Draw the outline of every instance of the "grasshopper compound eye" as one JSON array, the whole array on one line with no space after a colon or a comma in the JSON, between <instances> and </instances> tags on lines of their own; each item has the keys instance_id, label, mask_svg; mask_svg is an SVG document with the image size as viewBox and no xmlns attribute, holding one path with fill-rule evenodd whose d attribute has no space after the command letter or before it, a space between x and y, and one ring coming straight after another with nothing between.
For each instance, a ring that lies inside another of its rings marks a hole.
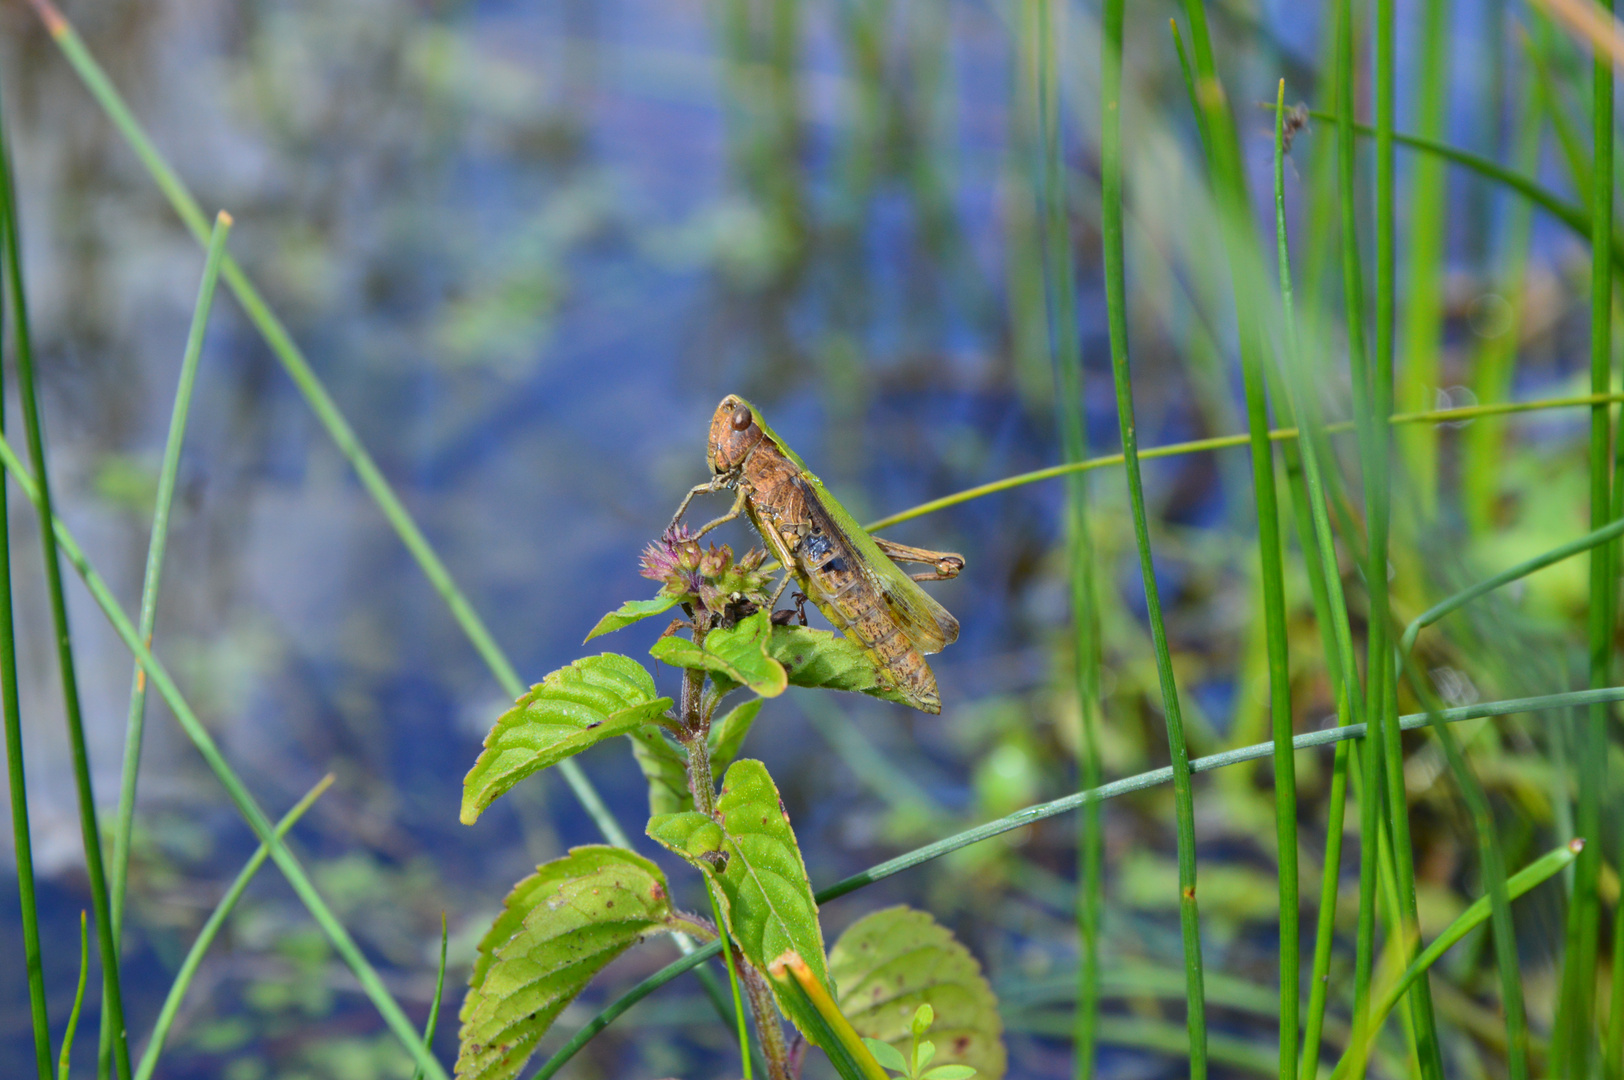
<instances>
[{"instance_id":1,"label":"grasshopper compound eye","mask_svg":"<svg viewBox=\"0 0 1624 1080\"><path fill-rule=\"evenodd\" d=\"M731 425L735 430L744 431L752 424L752 414L748 407L741 405L735 408L731 417Z\"/></svg>"}]
</instances>

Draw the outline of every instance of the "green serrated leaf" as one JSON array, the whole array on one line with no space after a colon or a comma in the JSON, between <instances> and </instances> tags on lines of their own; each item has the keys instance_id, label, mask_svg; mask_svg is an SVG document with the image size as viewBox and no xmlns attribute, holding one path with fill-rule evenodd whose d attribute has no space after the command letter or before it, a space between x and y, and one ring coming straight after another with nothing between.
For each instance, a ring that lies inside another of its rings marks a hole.
<instances>
[{"instance_id":1,"label":"green serrated leaf","mask_svg":"<svg viewBox=\"0 0 1624 1080\"><path fill-rule=\"evenodd\" d=\"M460 1080L508 1080L519 1072L550 1024L596 973L632 944L670 926L669 889L658 866L631 851L607 846L574 847L565 857L544 864L511 891L501 912L481 942L460 1016L462 1023L456 1073Z\"/></svg>"},{"instance_id":2,"label":"green serrated leaf","mask_svg":"<svg viewBox=\"0 0 1624 1080\"><path fill-rule=\"evenodd\" d=\"M644 619L658 615L670 609L680 601L680 596L662 593L649 600L627 601L616 610L603 616L584 639L584 643L604 634L616 631Z\"/></svg>"},{"instance_id":3,"label":"green serrated leaf","mask_svg":"<svg viewBox=\"0 0 1624 1080\"><path fill-rule=\"evenodd\" d=\"M677 667L706 670L722 675L764 697L775 697L787 689L788 681L784 667L768 654L767 646L772 636L768 612L762 611L739 621L733 628L715 630L706 635L702 647L687 639L673 636L660 639L650 651L656 659Z\"/></svg>"},{"instance_id":4,"label":"green serrated leaf","mask_svg":"<svg viewBox=\"0 0 1624 1080\"><path fill-rule=\"evenodd\" d=\"M724 772L737 755L765 699L757 697L743 703L733 709L720 720L713 724L710 736L712 770Z\"/></svg>"},{"instance_id":5,"label":"green serrated leaf","mask_svg":"<svg viewBox=\"0 0 1624 1080\"><path fill-rule=\"evenodd\" d=\"M798 952L825 988L829 983L817 907L795 837L772 780L763 763L745 758L728 768L717 804L718 821L698 812L667 815L650 820L647 834L712 877L719 885L722 913L746 960L765 975L769 964L786 951ZM805 1024L774 986L782 1008L804 1033ZM706 856L715 850L724 853L725 860Z\"/></svg>"},{"instance_id":6,"label":"green serrated leaf","mask_svg":"<svg viewBox=\"0 0 1624 1080\"><path fill-rule=\"evenodd\" d=\"M936 1021L930 1032L943 1065L971 1065L984 1080L1002 1080L1007 1063L996 999L973 955L927 913L899 906L872 913L849 927L831 950L829 972L837 985L839 1006L860 1034L901 1048L911 1041L911 1022L920 1004L932 1005Z\"/></svg>"},{"instance_id":7,"label":"green serrated leaf","mask_svg":"<svg viewBox=\"0 0 1624 1080\"><path fill-rule=\"evenodd\" d=\"M548 675L499 718L485 739L484 748L464 780L461 822L471 825L493 801L523 779L603 740L626 733L653 719L671 705L671 699L657 697L652 677L640 663L615 653L581 659Z\"/></svg>"},{"instance_id":8,"label":"green serrated leaf","mask_svg":"<svg viewBox=\"0 0 1624 1080\"><path fill-rule=\"evenodd\" d=\"M907 1074L907 1062L902 1052L888 1043L872 1038L864 1037L863 1041L878 1062L885 1068L898 1073Z\"/></svg>"},{"instance_id":9,"label":"green serrated leaf","mask_svg":"<svg viewBox=\"0 0 1624 1080\"><path fill-rule=\"evenodd\" d=\"M861 693L885 700L910 704L905 695L884 683L872 659L855 642L834 632L797 627L775 626L768 647L769 654L785 667L790 685Z\"/></svg>"},{"instance_id":10,"label":"green serrated leaf","mask_svg":"<svg viewBox=\"0 0 1624 1080\"><path fill-rule=\"evenodd\" d=\"M648 783L650 817L694 809L688 786L686 754L659 727L648 725L628 733L634 755Z\"/></svg>"}]
</instances>

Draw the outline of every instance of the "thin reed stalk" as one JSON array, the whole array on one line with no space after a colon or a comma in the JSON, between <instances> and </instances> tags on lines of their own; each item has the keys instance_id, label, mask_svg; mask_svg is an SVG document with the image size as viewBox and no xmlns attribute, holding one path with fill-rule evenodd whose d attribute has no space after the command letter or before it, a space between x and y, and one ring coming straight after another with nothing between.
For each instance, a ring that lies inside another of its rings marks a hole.
<instances>
[{"instance_id":1,"label":"thin reed stalk","mask_svg":"<svg viewBox=\"0 0 1624 1080\"><path fill-rule=\"evenodd\" d=\"M1356 48L1352 0L1339 0L1336 12L1339 43L1336 67L1336 89L1338 121L1338 199L1342 225L1343 275L1345 322L1350 363L1355 369L1352 381L1356 415L1364 425L1369 423L1364 326L1365 312L1355 196L1356 150L1351 122L1354 111L1353 76ZM1366 738L1361 748L1359 807L1360 866L1358 919L1355 942L1355 973L1352 1002L1355 1039L1363 1039L1370 1022L1370 987L1374 950L1375 904L1379 816L1377 810L1381 781L1379 738ZM1354 682L1356 668L1348 669L1348 683ZM1361 442L1370 441L1361 431Z\"/></svg>"},{"instance_id":2,"label":"thin reed stalk","mask_svg":"<svg viewBox=\"0 0 1624 1080\"><path fill-rule=\"evenodd\" d=\"M1412 163L1407 196L1405 298L1402 308L1402 359L1397 397L1401 407L1412 411L1431 407L1440 386L1439 348L1443 321L1443 279L1446 266L1444 239L1449 216L1444 208L1445 178L1444 162L1435 155L1418 155ZM1415 133L1424 139L1442 141L1446 116L1451 36L1449 32L1450 0L1423 0L1415 41ZM1423 426L1405 431L1398 440L1423 522L1431 519L1438 508L1438 432Z\"/></svg>"},{"instance_id":3,"label":"thin reed stalk","mask_svg":"<svg viewBox=\"0 0 1624 1080\"><path fill-rule=\"evenodd\" d=\"M1138 439L1127 347L1127 302L1124 264L1121 111L1124 0L1105 0L1101 38L1101 187L1102 247L1113 378L1135 536L1157 669L1174 780L1178 865L1180 922L1187 984L1187 1026L1190 1045L1190 1073L1192 1080L1204 1080L1207 1072L1206 1027L1199 917L1191 773L1180 704L1155 573L1138 451Z\"/></svg>"},{"instance_id":4,"label":"thin reed stalk","mask_svg":"<svg viewBox=\"0 0 1624 1080\"><path fill-rule=\"evenodd\" d=\"M1364 487L1368 541L1366 583L1370 603L1367 654L1369 692L1367 699L1382 742L1381 761L1385 771L1383 795L1376 797L1385 804L1396 878L1397 910L1402 960L1408 964L1419 947L1419 924L1415 894L1414 865L1402 744L1397 724L1396 681L1390 632L1389 588L1391 509L1390 470L1393 437L1388 417L1393 413L1397 308L1395 162L1394 158L1396 17L1394 0L1376 0L1373 31L1375 111L1375 349L1365 404L1372 412L1367 422L1359 426L1364 433ZM1409 994L1421 1076L1426 1080L1442 1080L1443 1066L1428 978L1423 972Z\"/></svg>"},{"instance_id":5,"label":"thin reed stalk","mask_svg":"<svg viewBox=\"0 0 1624 1080\"><path fill-rule=\"evenodd\" d=\"M135 1072L135 1080L150 1080L187 992L210 946L270 854L266 845L262 842L240 870L199 931L177 971L161 1007L151 1035L142 1053ZM314 785L276 824L275 833L278 838L284 837L304 814L333 783L334 775L329 773Z\"/></svg>"},{"instance_id":6,"label":"thin reed stalk","mask_svg":"<svg viewBox=\"0 0 1624 1080\"><path fill-rule=\"evenodd\" d=\"M902 510L865 525L866 531L875 531L991 494L1071 474L1124 464L1123 454L1115 453L1048 467L996 480ZM1562 408L1577 408L1624 401L1624 393L1588 394L1519 402L1504 402L1430 410L1422 413L1393 414L1388 421L1393 426L1421 423L1453 423ZM1240 433L1142 448L1139 454L1141 461L1250 446L1250 433ZM1300 440L1300 426L1288 426L1269 430L1268 439L1277 442ZM1352 422L1337 422L1317 427L1316 437L1353 431ZM1311 402L1298 400L1297 409L1307 409Z\"/></svg>"},{"instance_id":7,"label":"thin reed stalk","mask_svg":"<svg viewBox=\"0 0 1624 1080\"><path fill-rule=\"evenodd\" d=\"M1258 544L1269 692L1269 710L1275 748L1275 805L1280 923L1279 932L1280 1007L1279 1072L1280 1080L1295 1080L1299 1026L1299 914L1295 766L1291 750L1292 714L1281 530L1265 381L1265 337L1259 310L1262 274L1256 259L1253 222L1238 136L1216 68L1202 0L1185 0L1195 60L1197 100L1206 119L1209 168L1223 231L1234 296L1258 525ZM1277 114L1277 147L1283 142Z\"/></svg>"},{"instance_id":8,"label":"thin reed stalk","mask_svg":"<svg viewBox=\"0 0 1624 1080\"><path fill-rule=\"evenodd\" d=\"M222 210L215 219L185 348L159 476L146 562L138 627L143 641L152 642L171 509L194 384L221 264L233 219ZM112 936L116 947L121 945L135 799L143 741L146 693L146 675L137 665L133 671L118 808L114 822L110 893ZM111 1047L111 1032L105 1012L101 1031L99 1056L105 1057Z\"/></svg>"},{"instance_id":9,"label":"thin reed stalk","mask_svg":"<svg viewBox=\"0 0 1624 1080\"><path fill-rule=\"evenodd\" d=\"M60 519L41 513L54 527L54 541L78 573L120 639L144 669L151 683L252 830L266 844L283 875L351 971L390 1029L433 1080L449 1080L444 1068L424 1051L420 1038L376 971L316 889L297 857L274 833L274 826L238 777L165 668L152 654L106 583L88 561L77 542ZM39 507L40 489L9 443L0 438L0 461L32 503Z\"/></svg>"},{"instance_id":10,"label":"thin reed stalk","mask_svg":"<svg viewBox=\"0 0 1624 1080\"><path fill-rule=\"evenodd\" d=\"M1075 275L1061 135L1057 42L1064 40L1064 4L1051 6L1049 0L1030 0L1030 18L1022 20L1033 38L1029 49L1036 62L1034 99L1041 150L1036 185L1042 210L1046 292L1050 343L1058 390L1057 409L1063 452L1069 464L1085 460L1087 447L1081 345L1077 320ZM1079 471L1068 475L1066 529L1072 620L1074 680L1079 707L1080 786L1091 789L1100 783L1099 739L1101 664L1086 475ZM1093 1076L1099 996L1099 929L1103 906L1104 839L1099 807L1094 804L1080 814L1077 863L1078 887L1075 919L1079 934L1078 994L1074 1030L1074 1071L1079 1080Z\"/></svg>"},{"instance_id":11,"label":"thin reed stalk","mask_svg":"<svg viewBox=\"0 0 1624 1080\"><path fill-rule=\"evenodd\" d=\"M8 787L22 931L24 961L38 1080L52 1080L52 1055L44 979L21 725L11 571L8 483L0 482L0 709L4 720ZM10 246L11 219L8 214L0 214L0 245ZM0 277L9 279L11 272L6 262L0 259ZM4 408L0 406L0 438L4 431ZM0 329L3 329L4 304L0 302Z\"/></svg>"},{"instance_id":12,"label":"thin reed stalk","mask_svg":"<svg viewBox=\"0 0 1624 1080\"><path fill-rule=\"evenodd\" d=\"M1592 841L1575 862L1568 916L1561 986L1553 1033L1552 1068L1555 1075L1587 1073L1596 1018L1594 988L1600 901L1597 893L1601 859L1600 829L1606 782L1607 709L1593 707L1587 711L1578 760L1578 800L1574 819L1578 835ZM1609 257L1613 211L1613 79L1610 59L1598 53L1592 63L1591 257L1590 330L1590 386L1611 389L1613 263ZM1610 673L1613 644L1614 557L1610 545L1594 548L1590 554L1587 621L1589 685L1604 685ZM1604 405L1591 409L1589 452L1590 523L1593 530L1606 526L1614 514L1610 469L1612 442L1611 411ZM1610 0L1602 8L1611 12Z\"/></svg>"},{"instance_id":13,"label":"thin reed stalk","mask_svg":"<svg viewBox=\"0 0 1624 1080\"><path fill-rule=\"evenodd\" d=\"M59 559L52 527L51 499L41 419L35 387L32 343L21 267L19 225L8 141L0 125L0 214L4 219L4 253L7 300L11 307L16 380L32 468L38 485L41 542L72 765L103 980L103 1007L112 1029L113 1063L121 1080L130 1078L130 1063L119 974L119 952L113 936L104 860Z\"/></svg>"}]
</instances>

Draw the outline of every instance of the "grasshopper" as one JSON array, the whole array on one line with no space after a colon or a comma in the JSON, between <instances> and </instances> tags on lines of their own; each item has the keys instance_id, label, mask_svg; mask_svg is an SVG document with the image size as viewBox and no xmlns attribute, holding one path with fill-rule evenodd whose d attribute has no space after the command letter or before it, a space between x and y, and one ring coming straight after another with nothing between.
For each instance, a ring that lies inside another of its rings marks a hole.
<instances>
[{"instance_id":1,"label":"grasshopper","mask_svg":"<svg viewBox=\"0 0 1624 1080\"><path fill-rule=\"evenodd\" d=\"M960 555L911 547L868 535L746 400L731 394L722 400L711 422L706 454L713 478L687 492L672 520L675 525L696 495L730 489L737 492L731 511L701 527L696 537L744 514L787 572L773 603L792 579L835 627L860 646L875 664L882 679L921 712L940 713L940 700L935 678L923 656L939 651L958 637L959 622L915 582L954 578L966 564ZM896 563L928 564L932 571L909 576Z\"/></svg>"}]
</instances>

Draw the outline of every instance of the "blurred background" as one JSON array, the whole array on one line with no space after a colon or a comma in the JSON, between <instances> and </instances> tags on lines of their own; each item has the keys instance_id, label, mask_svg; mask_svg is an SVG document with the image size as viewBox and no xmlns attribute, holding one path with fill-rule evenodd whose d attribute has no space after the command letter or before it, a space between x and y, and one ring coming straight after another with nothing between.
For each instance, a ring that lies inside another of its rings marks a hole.
<instances>
[{"instance_id":1,"label":"blurred background","mask_svg":"<svg viewBox=\"0 0 1624 1080\"><path fill-rule=\"evenodd\" d=\"M236 216L231 243L528 683L598 646L641 657L658 619L581 648L601 613L653 592L636 559L704 469L703 431L724 392L748 395L861 521L1061 459L1036 207L1034 130L1014 0L485 0L69 3L63 8L206 209ZM442 911L449 917L452 965L438 1049L451 1055L466 963L506 891L531 866L599 836L555 774L525 782L470 829L456 822L461 779L505 696L234 300L222 289L209 330L184 456L155 648L273 817L330 770L339 779L293 834L321 887L416 1018L428 1009ZM990 496L898 527L897 540L965 553L968 571L931 589L962 622L963 637L934 661L945 704L940 718L861 698L792 692L768 705L745 748L777 776L816 886L944 834L1076 788L1078 740L1059 481ZM158 463L203 254L22 2L0 2L0 88L17 167L23 247L59 510L132 612L137 605ZM1244 431L1230 296L1165 3L1129 5L1126 112L1133 359L1142 445ZM407 1076L406 1060L283 881L268 869L250 891L191 992L161 1075L232 1080ZM827 905L826 937L887 902L927 906L971 947L1004 997L1012 1076L1069 1077L1077 818L1062 815ZM1586 246L1466 172L1443 183L1437 405L1471 403L1484 354L1515 356L1503 394L1583 393ZM1161 581L1195 755L1268 737L1249 462L1233 450L1146 463ZM1441 479L1400 487L1400 520L1415 557L1394 578L1403 619L1441 590L1584 531L1584 414L1571 410L1498 423L1507 440L1475 512L1460 499L1459 432L1443 433ZM125 966L132 1034L145 1033L191 937L255 844L160 702L153 702L140 789ZM1197 782L1197 819L1217 1064L1235 1074L1272 1070L1276 900L1269 768L1246 765ZM1138 973L1107 993L1101 1076L1180 1076L1184 1021L1169 788L1107 804L1106 971ZM77 912L89 906L34 520L13 491L24 719L53 1021L66 1018L78 961ZM1513 0L1453 0L1444 137L1499 161L1511 157L1540 55L1558 112L1580 102L1587 57ZM1583 565L1577 561L1533 577L1511 603L1479 609L1429 663L1452 671L1457 700L1563 690L1582 677ZM1165 738L1121 471L1091 474L1106 648L1106 777L1165 764ZM1091 453L1117 450L1098 249L1096 9L1068 4L1057 42ZM1208 6L1261 213L1270 161L1275 84L1321 108L1326 12L1287 0L1225 0ZM638 1007L570 1066L578 1077L721 1076L738 1063L694 980L682 979ZM1424 928L1456 914L1474 890L1466 816L1425 748L1411 759ZM85 592L69 584L99 802L114 803L132 664ZM1511 723L1504 740L1474 741L1486 781L1525 824L1511 865L1546 843L1564 805ZM1494 976L1481 940L1437 991L1453 1054L1493 1047L1495 1016L1477 996ZM32 1055L16 905L0 901L0 1073L22 1075ZM1301 569L1292 570L1298 729L1332 713ZM618 740L579 759L644 852L645 783ZM634 949L565 1014L542 1048L553 1048L611 997L676 955L665 942ZM1535 897L1519 911L1532 1012L1554 981L1561 911ZM1328 755L1300 754L1305 892L1316 889ZM1312 123L1286 163L1293 215L1329 173L1331 141ZM1536 117L1532 169L1558 191L1573 190L1560 145ZM1414 128L1415 37L1400 32L1399 129ZM1322 384L1332 419L1347 415L1345 363L1329 360ZM0 895L16 895L9 828L0 833ZM1306 303L1338 286L1310 252ZM94 1012L81 1029L77 1069L92 1060Z\"/></svg>"}]
</instances>

